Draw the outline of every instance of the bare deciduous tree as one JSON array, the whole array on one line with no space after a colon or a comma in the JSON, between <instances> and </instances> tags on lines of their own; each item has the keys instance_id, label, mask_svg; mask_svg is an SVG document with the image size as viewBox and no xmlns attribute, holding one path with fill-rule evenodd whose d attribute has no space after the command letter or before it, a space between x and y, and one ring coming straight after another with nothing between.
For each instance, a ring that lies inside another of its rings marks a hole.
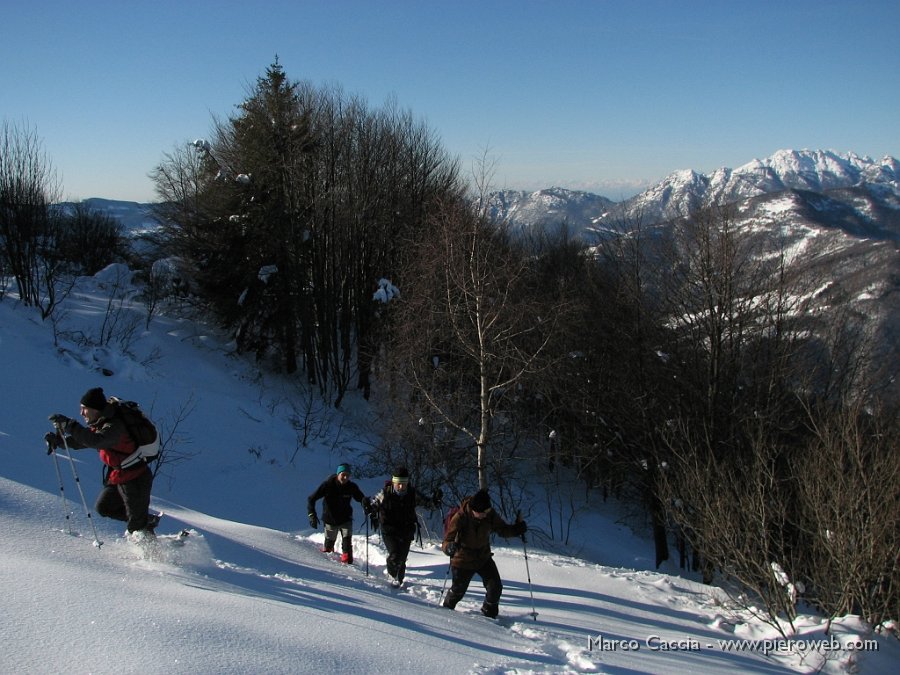
<instances>
[{"instance_id":1,"label":"bare deciduous tree","mask_svg":"<svg viewBox=\"0 0 900 675\"><path fill-rule=\"evenodd\" d=\"M85 202L75 203L71 212L61 216L61 223L58 246L60 257L69 264L73 273L91 276L110 264L124 259L127 252L127 243L123 235L121 223L115 218L103 212L91 209Z\"/></svg>"},{"instance_id":2,"label":"bare deciduous tree","mask_svg":"<svg viewBox=\"0 0 900 675\"><path fill-rule=\"evenodd\" d=\"M553 309L535 305L527 294L527 261L510 246L502 231L477 216L467 202L449 202L431 221L432 239L420 242L401 305L395 363L414 388L415 394L439 420L466 438L474 449L478 484L483 488L488 486L488 450L502 410L510 407L526 374L537 370L555 324Z\"/></svg>"},{"instance_id":3,"label":"bare deciduous tree","mask_svg":"<svg viewBox=\"0 0 900 675\"><path fill-rule=\"evenodd\" d=\"M20 299L26 305L40 308L43 319L51 314L56 303L55 287L62 265L57 251L59 218L52 212L51 205L58 201L60 192L58 179L35 131L24 129L4 121L0 131L0 254L3 258L3 267L16 281Z\"/></svg>"},{"instance_id":4,"label":"bare deciduous tree","mask_svg":"<svg viewBox=\"0 0 900 675\"><path fill-rule=\"evenodd\" d=\"M684 443L682 438L691 436L691 430L679 427L672 429L671 457L660 473L659 487L662 499L671 506L669 513L694 547L701 552L704 581L711 584L713 569L719 569L725 577L726 589L743 608L750 609L761 601L765 612L760 616L780 631L782 618L791 623L796 617L796 603L802 588L791 575L798 571L790 538L788 486L778 465L781 448L774 444L764 423L747 432L753 440L736 455L721 458L711 447Z\"/></svg>"},{"instance_id":5,"label":"bare deciduous tree","mask_svg":"<svg viewBox=\"0 0 900 675\"><path fill-rule=\"evenodd\" d=\"M191 394L168 418L161 420L157 419L156 424L160 442L160 449L158 458L153 469L154 477L161 475L168 475L170 481L174 479L171 470L174 466L191 458L197 454L185 450L182 446L190 443L190 439L183 434L179 429L192 413L196 406L196 401Z\"/></svg>"},{"instance_id":6,"label":"bare deciduous tree","mask_svg":"<svg viewBox=\"0 0 900 675\"><path fill-rule=\"evenodd\" d=\"M796 490L796 499L790 514L802 539L798 547L808 598L831 617L857 613L875 626L900 615L900 452L900 431L896 410L869 409L859 402L838 406L824 404L806 408L813 432L808 444L791 457L791 477Z\"/></svg>"}]
</instances>

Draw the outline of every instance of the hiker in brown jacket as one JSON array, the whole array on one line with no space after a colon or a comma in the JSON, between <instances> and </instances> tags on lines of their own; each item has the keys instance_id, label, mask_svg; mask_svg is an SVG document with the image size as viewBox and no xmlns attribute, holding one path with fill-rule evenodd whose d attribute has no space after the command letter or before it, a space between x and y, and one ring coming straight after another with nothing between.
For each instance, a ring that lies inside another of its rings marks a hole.
<instances>
[{"instance_id":1,"label":"hiker in brown jacket","mask_svg":"<svg viewBox=\"0 0 900 675\"><path fill-rule=\"evenodd\" d=\"M490 537L493 532L505 538L523 535L527 529L526 522L519 520L510 526L491 507L491 500L486 490L480 490L471 497L463 500L458 511L450 519L441 549L451 558L452 585L442 605L452 610L463 597L473 576L477 573L482 580L485 590L485 596L481 610L482 614L490 618L497 618L499 609L499 602L502 592L502 582L491 552Z\"/></svg>"}]
</instances>

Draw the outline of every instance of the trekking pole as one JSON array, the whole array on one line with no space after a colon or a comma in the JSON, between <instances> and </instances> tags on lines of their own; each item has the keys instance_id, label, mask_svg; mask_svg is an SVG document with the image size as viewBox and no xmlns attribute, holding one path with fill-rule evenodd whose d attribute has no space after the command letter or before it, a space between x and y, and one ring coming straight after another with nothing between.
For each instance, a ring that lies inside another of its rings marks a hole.
<instances>
[{"instance_id":1,"label":"trekking pole","mask_svg":"<svg viewBox=\"0 0 900 675\"><path fill-rule=\"evenodd\" d=\"M365 559L366 557L365 575L368 576L369 574L369 518L368 514L364 514L366 522L366 549Z\"/></svg>"},{"instance_id":2,"label":"trekking pole","mask_svg":"<svg viewBox=\"0 0 900 675\"><path fill-rule=\"evenodd\" d=\"M527 577L529 588L529 592L531 597L532 609L531 616L535 622L538 614L535 609L535 604L529 567L525 534L522 535L523 546L523 550L526 568Z\"/></svg>"},{"instance_id":3,"label":"trekking pole","mask_svg":"<svg viewBox=\"0 0 900 675\"><path fill-rule=\"evenodd\" d=\"M47 453L53 455L55 469L58 480L62 507L64 516L65 526L65 533L72 535L69 508L68 510L67 502L64 491L64 485L57 455L48 440L47 445Z\"/></svg>"},{"instance_id":4,"label":"trekking pole","mask_svg":"<svg viewBox=\"0 0 900 675\"><path fill-rule=\"evenodd\" d=\"M447 582L451 571L452 561L448 565L443 584L441 594L439 598L438 605L442 604Z\"/></svg>"},{"instance_id":5,"label":"trekking pole","mask_svg":"<svg viewBox=\"0 0 900 675\"><path fill-rule=\"evenodd\" d=\"M535 609L535 604L530 573L527 551L527 547L525 534L523 533L521 537L523 544L523 551L526 569L529 591L531 598L532 609L531 616L535 622L538 614ZM517 521L521 519L520 513L517 513Z\"/></svg>"},{"instance_id":6,"label":"trekking pole","mask_svg":"<svg viewBox=\"0 0 900 675\"><path fill-rule=\"evenodd\" d=\"M81 497L87 518L91 525L94 536L93 546L99 548L103 545L100 540L93 522L92 515L87 505L83 490L76 469L75 464L70 452L66 439L65 434L58 424L57 427L58 435L62 438L65 451L69 461L75 482Z\"/></svg>"}]
</instances>

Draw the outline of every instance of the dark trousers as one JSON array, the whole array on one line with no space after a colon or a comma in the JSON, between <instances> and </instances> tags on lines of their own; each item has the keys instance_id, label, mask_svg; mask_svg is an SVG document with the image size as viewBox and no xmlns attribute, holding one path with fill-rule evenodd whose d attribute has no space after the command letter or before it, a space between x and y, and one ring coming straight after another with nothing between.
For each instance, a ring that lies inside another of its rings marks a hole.
<instances>
[{"instance_id":1,"label":"dark trousers","mask_svg":"<svg viewBox=\"0 0 900 675\"><path fill-rule=\"evenodd\" d=\"M482 580L486 592L481 612L488 616L496 617L503 586L499 573L493 558L489 558L480 568L475 570L452 567L452 582L451 587L443 603L445 607L453 609L459 601L463 598L474 575L478 574Z\"/></svg>"},{"instance_id":2,"label":"dark trousers","mask_svg":"<svg viewBox=\"0 0 900 675\"><path fill-rule=\"evenodd\" d=\"M342 544L342 552L348 555L352 558L352 521L346 521L345 523L337 524L333 524L325 523L324 527L325 531L324 551L333 551L338 534L341 534Z\"/></svg>"},{"instance_id":3,"label":"dark trousers","mask_svg":"<svg viewBox=\"0 0 900 675\"><path fill-rule=\"evenodd\" d=\"M406 564L412 540L404 536L398 536L389 532L382 532L382 539L388 552L386 564L387 570L389 575L401 581L404 579Z\"/></svg>"},{"instance_id":4,"label":"dark trousers","mask_svg":"<svg viewBox=\"0 0 900 675\"><path fill-rule=\"evenodd\" d=\"M150 502L153 477L152 472L148 470L129 482L117 485L106 485L101 491L96 499L95 510L100 516L106 517L126 522L128 532L133 532L145 529L148 523L148 511Z\"/></svg>"}]
</instances>

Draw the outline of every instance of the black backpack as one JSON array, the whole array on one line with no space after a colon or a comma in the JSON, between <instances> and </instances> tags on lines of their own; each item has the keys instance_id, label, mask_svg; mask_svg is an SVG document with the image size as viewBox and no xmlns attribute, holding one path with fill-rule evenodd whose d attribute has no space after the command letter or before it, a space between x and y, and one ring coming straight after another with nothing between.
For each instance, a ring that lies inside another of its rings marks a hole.
<instances>
[{"instance_id":1,"label":"black backpack","mask_svg":"<svg viewBox=\"0 0 900 675\"><path fill-rule=\"evenodd\" d=\"M136 450L121 462L120 468L127 469L137 465L142 461L149 462L158 458L160 449L159 435L155 426L136 402L122 400L116 397L109 397L108 402L113 406L116 415L122 419L129 434L137 446Z\"/></svg>"}]
</instances>

